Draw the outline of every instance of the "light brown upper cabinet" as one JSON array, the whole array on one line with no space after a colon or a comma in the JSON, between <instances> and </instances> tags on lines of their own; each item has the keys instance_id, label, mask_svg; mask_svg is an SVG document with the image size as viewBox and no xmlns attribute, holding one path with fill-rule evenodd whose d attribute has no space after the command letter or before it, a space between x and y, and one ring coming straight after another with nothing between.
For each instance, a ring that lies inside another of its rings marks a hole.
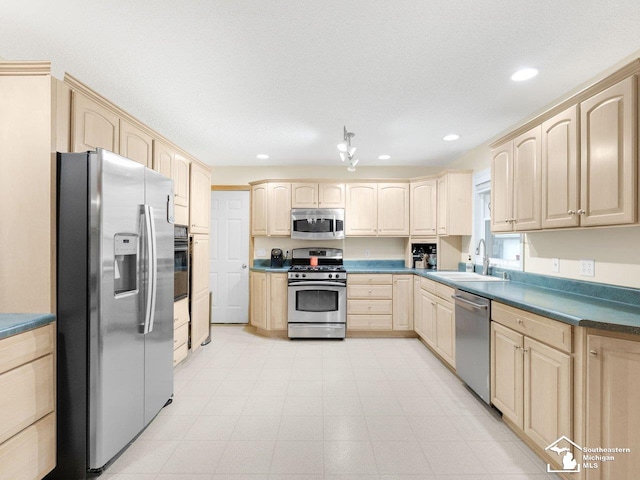
<instances>
[{"instance_id":1,"label":"light brown upper cabinet","mask_svg":"<svg viewBox=\"0 0 640 480\"><path fill-rule=\"evenodd\" d=\"M537 126L492 151L491 223L493 232L510 231L523 231L540 229L541 223L541 127Z\"/></svg>"},{"instance_id":2,"label":"light brown upper cabinet","mask_svg":"<svg viewBox=\"0 0 640 480\"><path fill-rule=\"evenodd\" d=\"M542 228L574 227L579 225L580 217L578 213L580 202L579 175L580 167L578 155L579 148L578 139L577 114L577 106L573 106L546 121L542 125Z\"/></svg>"},{"instance_id":3,"label":"light brown upper cabinet","mask_svg":"<svg viewBox=\"0 0 640 480\"><path fill-rule=\"evenodd\" d=\"M291 186L291 208L345 208L345 188L344 184L332 183L293 183Z\"/></svg>"},{"instance_id":4,"label":"light brown upper cabinet","mask_svg":"<svg viewBox=\"0 0 640 480\"><path fill-rule=\"evenodd\" d=\"M377 232L378 236L409 236L409 185L406 183L380 183L377 185L378 209Z\"/></svg>"},{"instance_id":5,"label":"light brown upper cabinet","mask_svg":"<svg viewBox=\"0 0 640 480\"><path fill-rule=\"evenodd\" d=\"M269 236L290 236L291 226L291 183L268 183L268 196L267 232Z\"/></svg>"},{"instance_id":6,"label":"light brown upper cabinet","mask_svg":"<svg viewBox=\"0 0 640 480\"><path fill-rule=\"evenodd\" d=\"M437 194L437 180L434 178L410 184L410 234L413 236L431 236L436 235L436 216Z\"/></svg>"},{"instance_id":7,"label":"light brown upper cabinet","mask_svg":"<svg viewBox=\"0 0 640 480\"><path fill-rule=\"evenodd\" d=\"M100 105L86 96L76 92L72 92L72 152L84 152L98 148L102 148L115 153L119 153L119 136L120 132L119 123L119 116L115 113Z\"/></svg>"},{"instance_id":8,"label":"light brown upper cabinet","mask_svg":"<svg viewBox=\"0 0 640 480\"><path fill-rule=\"evenodd\" d=\"M261 183L263 184L253 185L251 191L251 236L263 236L267 235L267 224L268 202L268 183Z\"/></svg>"},{"instance_id":9,"label":"light brown upper cabinet","mask_svg":"<svg viewBox=\"0 0 640 480\"><path fill-rule=\"evenodd\" d=\"M147 167L152 168L153 163L152 148L152 137L140 129L125 120L121 119L119 124L120 130L119 135L120 141L119 154L125 157L135 161Z\"/></svg>"},{"instance_id":10,"label":"light brown upper cabinet","mask_svg":"<svg viewBox=\"0 0 640 480\"><path fill-rule=\"evenodd\" d=\"M191 163L190 178L190 233L201 233L208 234L210 226L211 187L211 174L210 169L195 161Z\"/></svg>"},{"instance_id":11,"label":"light brown upper cabinet","mask_svg":"<svg viewBox=\"0 0 640 480\"><path fill-rule=\"evenodd\" d=\"M580 103L581 143L581 205L577 213L581 218L579 223L583 226L624 224L635 222L637 209L637 153L636 149L637 135L637 97L636 76L634 75Z\"/></svg>"},{"instance_id":12,"label":"light brown upper cabinet","mask_svg":"<svg viewBox=\"0 0 640 480\"><path fill-rule=\"evenodd\" d=\"M179 154L172 148L157 140L153 140L153 169L170 178L174 181L174 213L175 223L181 225L189 225L189 193L190 171L189 167L190 161Z\"/></svg>"},{"instance_id":13,"label":"light brown upper cabinet","mask_svg":"<svg viewBox=\"0 0 640 480\"><path fill-rule=\"evenodd\" d=\"M472 231L472 176L470 172L464 171L448 171L437 177L437 235L471 235Z\"/></svg>"},{"instance_id":14,"label":"light brown upper cabinet","mask_svg":"<svg viewBox=\"0 0 640 480\"><path fill-rule=\"evenodd\" d=\"M357 183L355 184L347 184L346 189L345 230L347 236L377 236L378 204L378 191L376 183Z\"/></svg>"},{"instance_id":15,"label":"light brown upper cabinet","mask_svg":"<svg viewBox=\"0 0 640 480\"><path fill-rule=\"evenodd\" d=\"M408 183L357 183L346 185L345 234L349 236L409 236L409 187Z\"/></svg>"}]
</instances>

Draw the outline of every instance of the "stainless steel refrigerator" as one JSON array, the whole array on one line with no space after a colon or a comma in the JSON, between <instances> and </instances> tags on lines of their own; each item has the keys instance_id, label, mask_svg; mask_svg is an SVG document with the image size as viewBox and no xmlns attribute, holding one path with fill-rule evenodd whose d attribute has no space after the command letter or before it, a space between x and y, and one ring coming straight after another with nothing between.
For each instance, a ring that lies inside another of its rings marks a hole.
<instances>
[{"instance_id":1,"label":"stainless steel refrigerator","mask_svg":"<svg viewBox=\"0 0 640 480\"><path fill-rule=\"evenodd\" d=\"M66 154L58 153L57 258L58 397L57 401L58 465L49 478L78 479L99 472L141 432L170 400L173 392L173 241L173 181L135 162L105 150L93 152Z\"/></svg>"}]
</instances>

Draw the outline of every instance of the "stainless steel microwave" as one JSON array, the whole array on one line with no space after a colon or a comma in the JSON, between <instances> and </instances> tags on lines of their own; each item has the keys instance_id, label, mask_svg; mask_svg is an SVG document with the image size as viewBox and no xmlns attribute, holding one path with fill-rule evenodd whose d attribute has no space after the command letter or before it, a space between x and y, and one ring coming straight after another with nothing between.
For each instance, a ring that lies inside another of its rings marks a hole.
<instances>
[{"instance_id":1,"label":"stainless steel microwave","mask_svg":"<svg viewBox=\"0 0 640 480\"><path fill-rule=\"evenodd\" d=\"M343 239L345 234L344 231L344 209L291 209L291 239L321 240Z\"/></svg>"}]
</instances>

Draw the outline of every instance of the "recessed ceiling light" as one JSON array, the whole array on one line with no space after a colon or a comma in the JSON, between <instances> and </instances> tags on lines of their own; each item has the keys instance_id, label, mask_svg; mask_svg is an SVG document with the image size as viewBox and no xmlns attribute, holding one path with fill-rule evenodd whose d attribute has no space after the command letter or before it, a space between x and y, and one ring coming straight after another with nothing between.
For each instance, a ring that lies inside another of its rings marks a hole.
<instances>
[{"instance_id":1,"label":"recessed ceiling light","mask_svg":"<svg viewBox=\"0 0 640 480\"><path fill-rule=\"evenodd\" d=\"M523 81L528 80L534 77L538 74L538 70L534 68L528 68L524 68L517 71L511 76L511 80L516 81Z\"/></svg>"},{"instance_id":2,"label":"recessed ceiling light","mask_svg":"<svg viewBox=\"0 0 640 480\"><path fill-rule=\"evenodd\" d=\"M454 141L460 138L461 137L457 134L450 134L443 137L443 140L448 141Z\"/></svg>"},{"instance_id":3,"label":"recessed ceiling light","mask_svg":"<svg viewBox=\"0 0 640 480\"><path fill-rule=\"evenodd\" d=\"M256 158L263 160L269 159L269 155L265 154L259 154L255 156L257 157Z\"/></svg>"},{"instance_id":4,"label":"recessed ceiling light","mask_svg":"<svg viewBox=\"0 0 640 480\"><path fill-rule=\"evenodd\" d=\"M385 155L381 155L377 158L380 160L387 160L391 158L391 156L389 155L383 154Z\"/></svg>"}]
</instances>

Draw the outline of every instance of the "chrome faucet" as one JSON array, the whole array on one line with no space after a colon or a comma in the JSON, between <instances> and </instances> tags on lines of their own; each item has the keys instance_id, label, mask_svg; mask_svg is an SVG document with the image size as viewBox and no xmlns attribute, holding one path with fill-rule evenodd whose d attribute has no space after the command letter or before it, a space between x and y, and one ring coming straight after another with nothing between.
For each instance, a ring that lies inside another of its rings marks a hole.
<instances>
[{"instance_id":1,"label":"chrome faucet","mask_svg":"<svg viewBox=\"0 0 640 480\"><path fill-rule=\"evenodd\" d=\"M476 249L475 252L476 255L480 255L480 247L482 244L484 250L483 263L482 275L488 275L489 263L489 258L488 253L486 248L486 244L484 239L480 239L480 240Z\"/></svg>"}]
</instances>

